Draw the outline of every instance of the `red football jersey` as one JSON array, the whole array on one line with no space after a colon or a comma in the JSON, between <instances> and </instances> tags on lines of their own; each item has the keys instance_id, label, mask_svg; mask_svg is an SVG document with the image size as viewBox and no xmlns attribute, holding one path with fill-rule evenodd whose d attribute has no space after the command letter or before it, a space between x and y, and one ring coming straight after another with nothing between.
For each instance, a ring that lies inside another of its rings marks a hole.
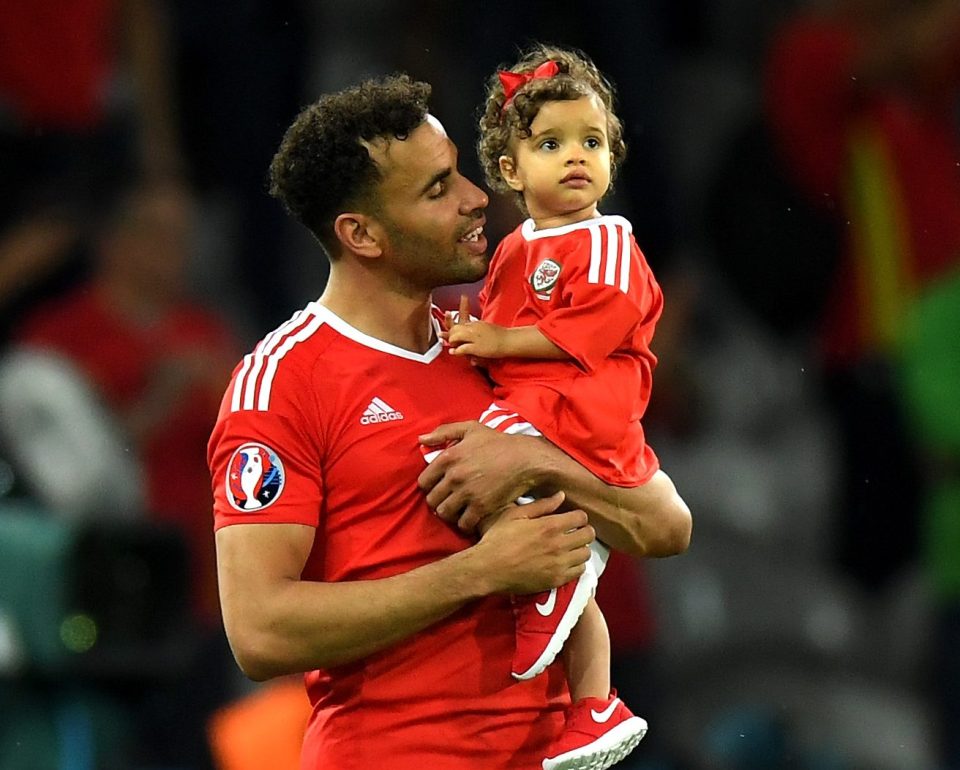
<instances>
[{"instance_id":1,"label":"red football jersey","mask_svg":"<svg viewBox=\"0 0 960 770\"><path fill-rule=\"evenodd\" d=\"M239 365L225 396L208 451L215 495L215 527L254 522L298 523L316 527L315 543L302 575L305 580L336 582L383 578L435 561L470 546L473 541L431 513L415 481L425 464L416 438L442 423L474 419L491 400L490 385L467 361L447 354L439 342L424 354L413 353L365 335L314 302L266 338ZM509 596L481 600L403 642L354 663L306 675L307 689L314 708L304 745L303 768L339 770L374 768L387 757L395 770L539 768L545 747L559 731L569 698L560 666L529 682L516 682L509 674L515 635Z\"/></svg>"},{"instance_id":2,"label":"red football jersey","mask_svg":"<svg viewBox=\"0 0 960 770\"><path fill-rule=\"evenodd\" d=\"M649 347L664 303L660 288L632 235L632 225L621 216L604 216L556 228L535 230L533 220L527 220L501 242L494 255L481 297L483 319L504 327L534 326L572 357L567 360L519 359L490 360L489 367L498 398L510 403L544 435L608 483L623 486L635 486L647 482L660 466L655 454L646 442L640 421L649 403L656 358Z\"/></svg>"}]
</instances>

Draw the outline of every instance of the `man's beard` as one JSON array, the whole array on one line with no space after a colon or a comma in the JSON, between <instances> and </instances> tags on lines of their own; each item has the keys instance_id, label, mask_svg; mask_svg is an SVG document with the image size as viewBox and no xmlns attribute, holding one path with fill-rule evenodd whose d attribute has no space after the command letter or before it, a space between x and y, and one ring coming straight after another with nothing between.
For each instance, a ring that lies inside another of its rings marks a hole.
<instances>
[{"instance_id":1,"label":"man's beard","mask_svg":"<svg viewBox=\"0 0 960 770\"><path fill-rule=\"evenodd\" d=\"M397 276L400 281L428 291L444 286L473 283L481 279L486 275L490 260L489 255L473 258L458 254L456 242L442 247L434 241L405 233L399 228L390 223L385 225L388 230L394 253L401 256L400 264L404 266Z\"/></svg>"}]
</instances>

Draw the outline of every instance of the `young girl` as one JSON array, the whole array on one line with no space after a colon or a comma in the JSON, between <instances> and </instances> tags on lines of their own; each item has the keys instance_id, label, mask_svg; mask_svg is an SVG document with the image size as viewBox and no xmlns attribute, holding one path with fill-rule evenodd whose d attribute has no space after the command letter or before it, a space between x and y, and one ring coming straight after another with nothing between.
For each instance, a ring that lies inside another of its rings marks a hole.
<instances>
[{"instance_id":1,"label":"young girl","mask_svg":"<svg viewBox=\"0 0 960 770\"><path fill-rule=\"evenodd\" d=\"M649 402L655 358L649 347L662 306L662 293L633 237L630 223L621 216L600 215L598 208L625 154L621 123L612 109L613 90L592 62L579 52L536 45L514 66L491 77L480 127L479 153L489 184L497 191L513 193L528 219L499 244L481 295L482 321L473 321L464 313L449 321L446 336L452 354L481 358L495 384L497 400L480 419L486 425L505 432L530 432L544 435L608 483L629 488L645 484L661 473L656 455L646 443L640 421ZM648 725L618 700L609 680L609 641L605 621L592 596L606 560L606 548L600 543L580 580L547 593L517 599L517 643L513 666L514 676L523 680L541 673L562 648L572 699L564 731L543 762L543 768L607 768L630 752L644 736ZM659 505L683 505L670 484L657 484Z\"/></svg>"}]
</instances>

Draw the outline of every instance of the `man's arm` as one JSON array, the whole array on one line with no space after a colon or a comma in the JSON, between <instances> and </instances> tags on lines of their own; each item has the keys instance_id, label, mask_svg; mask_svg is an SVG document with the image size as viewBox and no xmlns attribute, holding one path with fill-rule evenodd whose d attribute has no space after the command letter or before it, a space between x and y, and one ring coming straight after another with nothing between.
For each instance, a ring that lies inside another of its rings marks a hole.
<instances>
[{"instance_id":1,"label":"man's arm","mask_svg":"<svg viewBox=\"0 0 960 770\"><path fill-rule=\"evenodd\" d=\"M246 675L256 680L352 662L390 646L439 621L472 600L494 593L530 593L559 586L581 575L589 555L588 545L596 536L582 510L551 515L564 500L560 494L527 506L507 508L475 546L433 563L390 578L338 583L303 581L300 576L313 544L315 529L295 524L240 524L221 528L216 535L219 586L225 628L236 660Z\"/></svg>"},{"instance_id":2,"label":"man's arm","mask_svg":"<svg viewBox=\"0 0 960 770\"><path fill-rule=\"evenodd\" d=\"M616 549L637 557L661 557L681 553L689 546L692 529L692 518L689 510L667 475L660 470L647 484L631 489L606 484L552 444L541 438L504 435L473 422L446 424L420 439L426 446L441 446L449 442L456 442L435 459L420 476L419 484L427 493L427 503L445 520L458 523L461 529L472 532L482 519L508 502L530 492L541 494L564 490L569 505L586 511L599 539Z\"/></svg>"}]
</instances>

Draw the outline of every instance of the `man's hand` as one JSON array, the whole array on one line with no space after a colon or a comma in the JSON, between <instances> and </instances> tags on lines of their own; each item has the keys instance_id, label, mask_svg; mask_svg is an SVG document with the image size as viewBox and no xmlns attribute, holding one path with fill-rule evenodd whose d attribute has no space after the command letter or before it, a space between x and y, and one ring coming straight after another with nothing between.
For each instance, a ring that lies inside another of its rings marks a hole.
<instances>
[{"instance_id":1,"label":"man's hand","mask_svg":"<svg viewBox=\"0 0 960 770\"><path fill-rule=\"evenodd\" d=\"M473 532L482 519L497 512L538 485L529 469L538 465L531 460L543 451L543 439L525 436L508 436L472 421L443 425L418 439L426 446L443 446L451 443L420 475L417 483L427 494L427 503L443 519L458 526L463 531Z\"/></svg>"},{"instance_id":2,"label":"man's hand","mask_svg":"<svg viewBox=\"0 0 960 770\"><path fill-rule=\"evenodd\" d=\"M483 358L501 358L506 352L505 348L507 330L502 327L482 321L471 319L467 295L461 295L459 311L455 314L450 312L445 313L444 321L445 331L440 335L449 343L449 353L459 356L473 356Z\"/></svg>"},{"instance_id":3,"label":"man's hand","mask_svg":"<svg viewBox=\"0 0 960 770\"><path fill-rule=\"evenodd\" d=\"M474 557L481 559L483 572L491 582L491 593L527 594L557 587L577 578L583 571L590 554L589 545L595 538L595 532L589 524L585 512L577 510L555 514L565 497L562 492L523 506L511 504L500 512L477 545L472 549Z\"/></svg>"},{"instance_id":4,"label":"man's hand","mask_svg":"<svg viewBox=\"0 0 960 770\"><path fill-rule=\"evenodd\" d=\"M521 496L532 493L540 496L559 489L565 490L567 506L585 511L603 543L636 557L662 557L682 553L689 545L692 529L692 518L689 509L666 474L660 469L643 485L631 488L608 485L545 439L520 435L505 435L474 422L444 424L419 438L421 445L445 448L420 476L417 483L425 491L428 505L442 518L467 532L486 531L487 519Z\"/></svg>"}]
</instances>

